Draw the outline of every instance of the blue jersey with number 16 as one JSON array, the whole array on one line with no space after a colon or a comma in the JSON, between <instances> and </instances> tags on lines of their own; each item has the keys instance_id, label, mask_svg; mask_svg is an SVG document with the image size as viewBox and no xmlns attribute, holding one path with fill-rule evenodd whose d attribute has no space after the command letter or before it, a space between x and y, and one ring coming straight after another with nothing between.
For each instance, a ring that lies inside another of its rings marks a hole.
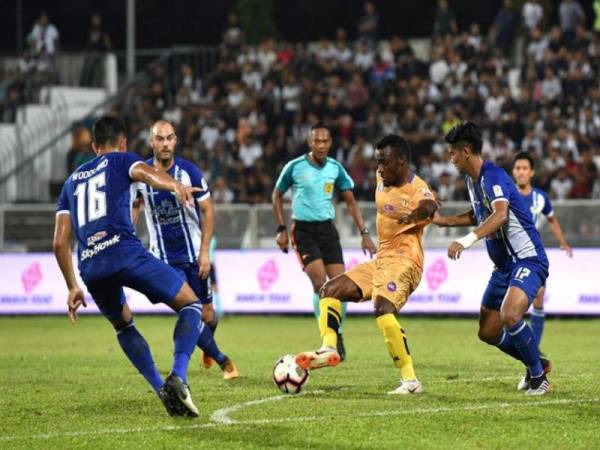
<instances>
[{"instance_id":1,"label":"blue jersey with number 16","mask_svg":"<svg viewBox=\"0 0 600 450\"><path fill-rule=\"evenodd\" d=\"M142 161L138 155L131 153L111 152L98 157L82 165L66 180L58 201L57 214L69 214L73 230L77 238L78 250L79 270L84 281L104 278L124 268L145 250L135 233L131 217L132 203L135 198L135 183L131 178L131 169Z\"/></svg>"}]
</instances>

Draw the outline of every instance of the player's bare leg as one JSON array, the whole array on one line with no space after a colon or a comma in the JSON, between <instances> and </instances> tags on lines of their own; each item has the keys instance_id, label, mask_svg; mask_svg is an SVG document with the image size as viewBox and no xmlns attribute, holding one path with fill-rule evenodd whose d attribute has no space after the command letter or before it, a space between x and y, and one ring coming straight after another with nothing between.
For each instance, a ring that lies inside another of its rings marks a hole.
<instances>
[{"instance_id":1,"label":"player's bare leg","mask_svg":"<svg viewBox=\"0 0 600 450\"><path fill-rule=\"evenodd\" d=\"M215 318L215 312L212 303L207 304L202 304L202 318L204 323L208 326L214 322ZM214 359L206 355L203 350L200 350L200 360L202 364L205 369L210 369L215 363Z\"/></svg>"},{"instance_id":2,"label":"player's bare leg","mask_svg":"<svg viewBox=\"0 0 600 450\"><path fill-rule=\"evenodd\" d=\"M522 360L525 364L531 377L528 389L526 395L543 395L551 391L551 387L546 377L546 373L550 370L551 364L545 367L540 358L537 343L534 335L531 329L523 319L523 317L529 306L527 295L523 290L515 286L511 286L508 290L502 304L500 314L503 325L510 335L520 355Z\"/></svg>"},{"instance_id":3,"label":"player's bare leg","mask_svg":"<svg viewBox=\"0 0 600 450\"><path fill-rule=\"evenodd\" d=\"M322 287L321 294L319 324L322 341L322 345L319 350L300 353L296 357L296 363L305 370L326 367L333 367L339 364L340 360L340 356L337 350L337 333L341 320L341 302L356 302L361 300L363 296L359 287L346 275L343 274L329 281Z\"/></svg>"}]
</instances>

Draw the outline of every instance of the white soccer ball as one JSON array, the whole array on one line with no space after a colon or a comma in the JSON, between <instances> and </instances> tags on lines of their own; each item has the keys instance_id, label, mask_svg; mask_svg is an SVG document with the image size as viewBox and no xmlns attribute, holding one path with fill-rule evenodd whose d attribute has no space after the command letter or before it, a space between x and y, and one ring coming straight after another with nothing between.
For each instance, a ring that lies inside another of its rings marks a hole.
<instances>
[{"instance_id":1,"label":"white soccer ball","mask_svg":"<svg viewBox=\"0 0 600 450\"><path fill-rule=\"evenodd\" d=\"M287 394L298 394L308 382L310 377L309 372L303 369L296 364L294 355L289 354L283 356L277 360L273 368L273 380L277 387L283 392Z\"/></svg>"}]
</instances>

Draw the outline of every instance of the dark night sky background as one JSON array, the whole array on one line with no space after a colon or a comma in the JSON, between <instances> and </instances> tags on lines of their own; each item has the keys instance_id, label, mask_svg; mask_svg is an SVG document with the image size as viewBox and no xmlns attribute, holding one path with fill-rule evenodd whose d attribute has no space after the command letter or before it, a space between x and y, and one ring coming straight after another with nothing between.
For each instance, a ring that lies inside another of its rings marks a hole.
<instances>
[{"instance_id":1,"label":"dark night sky background","mask_svg":"<svg viewBox=\"0 0 600 450\"><path fill-rule=\"evenodd\" d=\"M227 14L235 7L235 0L137 0L137 48L167 47L174 44L216 44L220 42ZM123 49L125 45L125 30L126 0L21 0L23 7L23 37L30 30L37 15L43 10L47 11L52 21L59 29L63 48L75 50L85 47L90 15L96 11L101 12L115 49ZM295 41L315 39L324 35L333 36L338 25L348 29L351 38L355 34L356 24L363 11L363 0L274 0L274 20L281 38ZM396 34L412 37L430 35L436 0L375 0L380 17L380 35L384 37ZM487 27L492 22L502 0L450 0L460 26L465 27L476 21ZM0 50L5 54L14 54L17 46L15 13L17 0L0 0L0 15L3 24L0 42ZM580 0L588 17L588 23L592 17L591 0ZM554 0L554 10L550 20L555 20L560 0Z\"/></svg>"}]
</instances>

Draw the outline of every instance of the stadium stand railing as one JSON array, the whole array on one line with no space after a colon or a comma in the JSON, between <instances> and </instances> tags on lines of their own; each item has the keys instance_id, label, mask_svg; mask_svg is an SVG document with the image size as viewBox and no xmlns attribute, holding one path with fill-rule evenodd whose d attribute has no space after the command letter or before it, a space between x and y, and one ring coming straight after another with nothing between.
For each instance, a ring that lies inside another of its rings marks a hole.
<instances>
[{"instance_id":1,"label":"stadium stand railing","mask_svg":"<svg viewBox=\"0 0 600 450\"><path fill-rule=\"evenodd\" d=\"M271 204L216 204L215 233L218 239L220 248L240 249L245 248L274 248L274 231L276 227ZM0 205L0 252L40 252L51 251L55 211L55 204L41 204L37 205ZM574 247L600 246L600 200L565 200L555 201L554 208L563 228L567 241ZM338 204L336 220L343 246L347 248L360 248L360 237L344 204ZM464 229L457 228L453 229L431 226L426 228L424 240L425 246L429 248L442 248L447 246L451 240L464 234ZM375 214L375 205L371 202L358 202L367 225L376 235ZM446 202L443 207L444 214L449 214L463 212L471 206L465 202ZM545 222L540 231L544 242L550 247L557 245ZM144 215L141 214L137 232L143 241L148 242ZM285 209L288 220L290 216L289 205Z\"/></svg>"}]
</instances>

